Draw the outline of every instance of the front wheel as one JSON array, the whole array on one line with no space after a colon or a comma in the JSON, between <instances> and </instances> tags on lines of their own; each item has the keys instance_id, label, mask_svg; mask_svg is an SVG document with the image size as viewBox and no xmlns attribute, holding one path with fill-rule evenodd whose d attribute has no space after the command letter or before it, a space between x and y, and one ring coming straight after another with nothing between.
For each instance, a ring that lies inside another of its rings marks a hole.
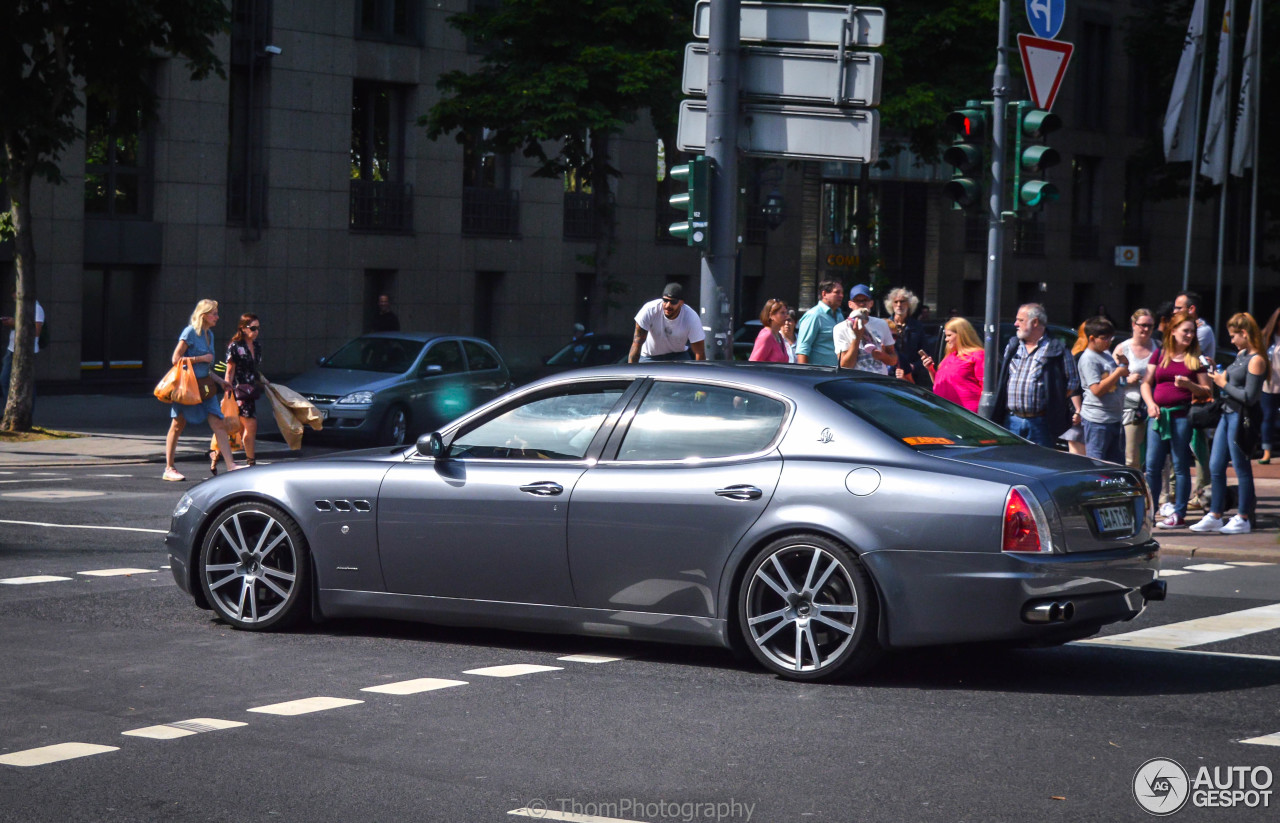
<instances>
[{"instance_id":1,"label":"front wheel","mask_svg":"<svg viewBox=\"0 0 1280 823\"><path fill-rule=\"evenodd\" d=\"M276 506L254 502L233 505L216 517L206 534L201 548L198 571L206 599L221 618L238 629L263 630L283 628L298 620L305 612L308 588L308 566L304 536L296 523Z\"/></svg>"},{"instance_id":2,"label":"front wheel","mask_svg":"<svg viewBox=\"0 0 1280 823\"><path fill-rule=\"evenodd\" d=\"M397 446L404 446L408 438L409 424L408 412L402 406L394 406L387 412L380 429L378 439L380 445Z\"/></svg>"},{"instance_id":3,"label":"front wheel","mask_svg":"<svg viewBox=\"0 0 1280 823\"><path fill-rule=\"evenodd\" d=\"M879 657L880 649L877 637L878 607L874 588L864 567L848 549L819 535L800 535L779 539L765 548L749 566L738 594L739 630L750 652L763 666L788 679L810 681L834 679L868 670Z\"/></svg>"}]
</instances>

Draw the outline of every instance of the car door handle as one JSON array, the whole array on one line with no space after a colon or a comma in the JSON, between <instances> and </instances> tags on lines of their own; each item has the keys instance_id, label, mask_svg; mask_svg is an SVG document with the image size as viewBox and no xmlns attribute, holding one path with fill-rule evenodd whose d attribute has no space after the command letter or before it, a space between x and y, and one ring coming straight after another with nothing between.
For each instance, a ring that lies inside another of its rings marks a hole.
<instances>
[{"instance_id":1,"label":"car door handle","mask_svg":"<svg viewBox=\"0 0 1280 823\"><path fill-rule=\"evenodd\" d=\"M520 486L519 491L539 496L555 496L561 494L564 490L561 485L552 481L541 481L534 483Z\"/></svg>"},{"instance_id":2,"label":"car door handle","mask_svg":"<svg viewBox=\"0 0 1280 823\"><path fill-rule=\"evenodd\" d=\"M740 484L716 490L715 495L739 501L758 500L764 495L760 489L750 485Z\"/></svg>"}]
</instances>

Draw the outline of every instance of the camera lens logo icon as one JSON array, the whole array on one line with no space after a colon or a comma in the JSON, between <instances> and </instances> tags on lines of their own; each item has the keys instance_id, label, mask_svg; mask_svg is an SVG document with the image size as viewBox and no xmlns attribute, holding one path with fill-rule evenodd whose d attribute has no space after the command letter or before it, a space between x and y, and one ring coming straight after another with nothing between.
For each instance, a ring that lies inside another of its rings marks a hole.
<instances>
[{"instance_id":1,"label":"camera lens logo icon","mask_svg":"<svg viewBox=\"0 0 1280 823\"><path fill-rule=\"evenodd\" d=\"M1156 816L1166 816L1178 812L1186 803L1189 796L1189 776L1183 767L1175 761L1167 758L1155 758L1145 762L1135 773L1133 781L1133 795L1136 802L1147 812Z\"/></svg>"}]
</instances>

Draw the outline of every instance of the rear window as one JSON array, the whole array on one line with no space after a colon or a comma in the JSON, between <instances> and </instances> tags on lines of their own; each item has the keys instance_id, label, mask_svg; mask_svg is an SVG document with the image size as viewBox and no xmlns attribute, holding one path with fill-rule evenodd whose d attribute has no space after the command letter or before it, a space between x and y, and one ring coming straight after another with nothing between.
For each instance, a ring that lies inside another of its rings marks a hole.
<instances>
[{"instance_id":1,"label":"rear window","mask_svg":"<svg viewBox=\"0 0 1280 823\"><path fill-rule=\"evenodd\" d=\"M902 381L888 380L838 380L818 385L817 391L840 404L860 418L909 446L919 449L944 448L968 448L1020 444L1024 441L991 422L920 387Z\"/></svg>"}]
</instances>

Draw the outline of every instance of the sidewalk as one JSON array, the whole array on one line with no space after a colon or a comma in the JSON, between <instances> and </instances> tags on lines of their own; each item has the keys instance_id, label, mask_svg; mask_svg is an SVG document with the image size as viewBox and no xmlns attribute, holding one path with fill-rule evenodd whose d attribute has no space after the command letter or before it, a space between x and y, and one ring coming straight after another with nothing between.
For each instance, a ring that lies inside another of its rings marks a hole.
<instances>
[{"instance_id":1,"label":"sidewalk","mask_svg":"<svg viewBox=\"0 0 1280 823\"><path fill-rule=\"evenodd\" d=\"M49 429L84 434L76 438L0 444L0 470L149 463L157 465L157 480L164 461L165 434L169 423L169 409L146 393L138 395L41 395L37 401L36 424ZM1184 528L1156 534L1164 553L1206 560L1280 562L1280 460L1271 465L1254 464L1254 475L1259 498L1253 532L1247 535L1196 534ZM207 426L190 425L180 439L175 462L181 470L183 464L201 464L207 469L209 434ZM256 452L259 459L270 460L299 455L289 450L279 436L274 420L268 415L261 418ZM1188 522L1197 522L1204 513L1195 511L1188 513Z\"/></svg>"}]
</instances>

